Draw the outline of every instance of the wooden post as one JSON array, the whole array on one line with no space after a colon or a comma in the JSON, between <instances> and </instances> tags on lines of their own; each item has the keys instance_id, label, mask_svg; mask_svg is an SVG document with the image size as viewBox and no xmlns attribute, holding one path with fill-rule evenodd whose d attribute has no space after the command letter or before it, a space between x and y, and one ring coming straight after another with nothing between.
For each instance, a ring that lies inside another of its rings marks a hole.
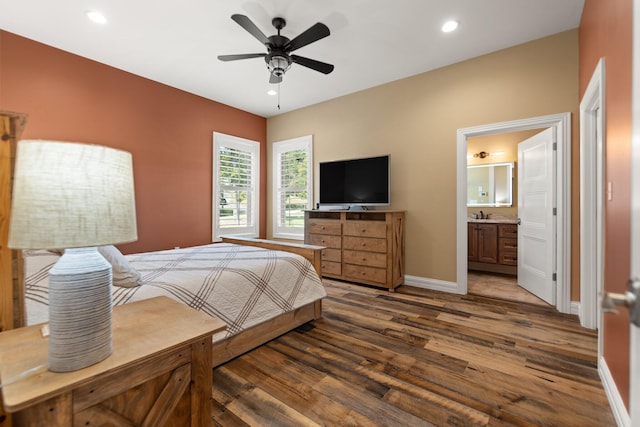
<instances>
[{"instance_id":1,"label":"wooden post","mask_svg":"<svg viewBox=\"0 0 640 427\"><path fill-rule=\"evenodd\" d=\"M11 181L12 175L11 152L11 122L8 116L4 115L0 117L0 238L0 299L2 306L0 309L0 332L9 329L13 328L14 318L13 301L14 297L13 292L13 272L12 261L13 257L12 252L7 246L11 200Z\"/></svg>"},{"instance_id":2,"label":"wooden post","mask_svg":"<svg viewBox=\"0 0 640 427\"><path fill-rule=\"evenodd\" d=\"M7 246L11 203L11 197L16 146L18 140L26 123L26 115L12 112L0 111L0 332L24 325L24 297L22 263L21 252L12 250Z\"/></svg>"}]
</instances>

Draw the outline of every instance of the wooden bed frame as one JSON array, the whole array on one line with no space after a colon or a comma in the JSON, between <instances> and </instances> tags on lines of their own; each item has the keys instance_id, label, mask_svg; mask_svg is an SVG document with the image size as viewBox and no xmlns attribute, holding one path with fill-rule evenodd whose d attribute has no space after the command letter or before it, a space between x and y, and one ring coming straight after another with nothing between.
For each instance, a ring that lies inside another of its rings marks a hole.
<instances>
[{"instance_id":1,"label":"wooden bed frame","mask_svg":"<svg viewBox=\"0 0 640 427\"><path fill-rule=\"evenodd\" d=\"M23 261L20 251L12 250L6 246L11 200L11 193L16 146L27 120L27 115L8 111L0 111L0 257L0 332L23 326L25 322L24 282ZM321 316L321 299L247 329L240 333L213 343L212 367L217 366L305 323ZM292 243L236 237L223 237L224 242L290 252L303 256L310 261L320 277L321 252L324 247Z\"/></svg>"},{"instance_id":2,"label":"wooden bed frame","mask_svg":"<svg viewBox=\"0 0 640 427\"><path fill-rule=\"evenodd\" d=\"M213 342L211 366L215 367L224 363L277 337L303 324L320 317L322 313L322 299L318 299L292 311L281 314L273 318L248 328L237 334ZM223 242L227 243L265 248L271 250L278 250L297 254L309 260L320 277L320 258L323 247L318 246L265 240L234 237L223 237ZM25 305L14 308L20 312L22 318L26 318Z\"/></svg>"},{"instance_id":3,"label":"wooden bed frame","mask_svg":"<svg viewBox=\"0 0 640 427\"><path fill-rule=\"evenodd\" d=\"M291 330L314 319L321 317L322 305L322 300L320 299L299 308L291 312L284 313L274 318L244 330L240 333L213 343L212 367L216 367ZM319 246L265 240L222 236L222 242L260 247L267 249L284 251L297 254L309 260L321 278L321 254L323 247Z\"/></svg>"}]
</instances>

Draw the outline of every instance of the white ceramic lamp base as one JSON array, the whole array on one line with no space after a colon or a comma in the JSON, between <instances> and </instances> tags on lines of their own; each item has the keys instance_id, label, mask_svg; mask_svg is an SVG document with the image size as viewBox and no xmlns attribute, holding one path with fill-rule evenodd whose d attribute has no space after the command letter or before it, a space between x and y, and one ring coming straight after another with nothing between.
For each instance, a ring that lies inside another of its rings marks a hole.
<instances>
[{"instance_id":1,"label":"white ceramic lamp base","mask_svg":"<svg viewBox=\"0 0 640 427\"><path fill-rule=\"evenodd\" d=\"M66 249L64 254L49 272L49 326L50 330L48 362L50 371L57 372L75 371L102 361L112 353L112 311L111 294L112 272L111 266L95 247Z\"/></svg>"}]
</instances>

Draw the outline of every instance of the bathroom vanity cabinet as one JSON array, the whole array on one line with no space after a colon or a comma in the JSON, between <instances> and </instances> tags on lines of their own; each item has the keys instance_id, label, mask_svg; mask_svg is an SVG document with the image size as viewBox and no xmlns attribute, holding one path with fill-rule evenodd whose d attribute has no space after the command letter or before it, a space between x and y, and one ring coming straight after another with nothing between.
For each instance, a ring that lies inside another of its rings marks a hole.
<instances>
[{"instance_id":1,"label":"bathroom vanity cabinet","mask_svg":"<svg viewBox=\"0 0 640 427\"><path fill-rule=\"evenodd\" d=\"M508 274L517 274L517 224L513 223L500 223L478 220L468 223L468 269L473 270L494 272Z\"/></svg>"}]
</instances>

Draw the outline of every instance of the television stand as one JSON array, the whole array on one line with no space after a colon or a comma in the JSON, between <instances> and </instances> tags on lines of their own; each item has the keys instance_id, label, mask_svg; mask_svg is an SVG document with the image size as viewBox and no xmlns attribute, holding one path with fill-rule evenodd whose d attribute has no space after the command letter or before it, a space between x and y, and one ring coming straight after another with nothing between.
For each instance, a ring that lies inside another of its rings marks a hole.
<instances>
[{"instance_id":1,"label":"television stand","mask_svg":"<svg viewBox=\"0 0 640 427\"><path fill-rule=\"evenodd\" d=\"M322 252L322 276L360 283L393 290L404 282L405 259L404 254L404 211L386 210L333 210L329 211L307 210L305 214L305 243L326 247Z\"/></svg>"}]
</instances>

